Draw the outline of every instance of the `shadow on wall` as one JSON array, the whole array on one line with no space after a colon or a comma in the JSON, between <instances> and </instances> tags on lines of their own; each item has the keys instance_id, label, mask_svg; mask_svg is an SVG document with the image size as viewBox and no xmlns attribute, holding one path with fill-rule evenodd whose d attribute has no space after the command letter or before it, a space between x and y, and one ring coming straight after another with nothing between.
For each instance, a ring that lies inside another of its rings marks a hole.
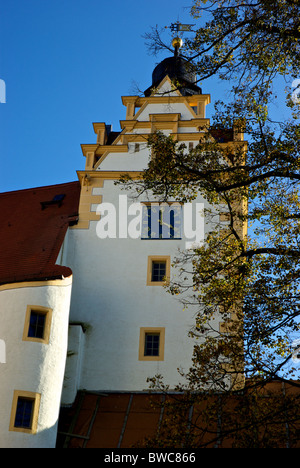
<instances>
[{"instance_id":1,"label":"shadow on wall","mask_svg":"<svg viewBox=\"0 0 300 468\"><path fill-rule=\"evenodd\" d=\"M57 429L57 421L53 426L44 430L39 431L35 434L29 434L21 432L6 431L2 434L0 431L0 448L40 448L52 449L56 447Z\"/></svg>"}]
</instances>

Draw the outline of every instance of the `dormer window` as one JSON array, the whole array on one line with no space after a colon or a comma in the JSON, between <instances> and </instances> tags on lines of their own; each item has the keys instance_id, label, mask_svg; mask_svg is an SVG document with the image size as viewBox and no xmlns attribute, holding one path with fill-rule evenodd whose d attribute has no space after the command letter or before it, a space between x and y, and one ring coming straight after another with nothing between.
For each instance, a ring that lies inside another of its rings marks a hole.
<instances>
[{"instance_id":1,"label":"dormer window","mask_svg":"<svg viewBox=\"0 0 300 468\"><path fill-rule=\"evenodd\" d=\"M42 210L43 210L47 207L52 205L56 205L60 207L61 206L63 201L65 197L65 194L58 194L54 196L52 200L48 200L48 201L41 202Z\"/></svg>"}]
</instances>

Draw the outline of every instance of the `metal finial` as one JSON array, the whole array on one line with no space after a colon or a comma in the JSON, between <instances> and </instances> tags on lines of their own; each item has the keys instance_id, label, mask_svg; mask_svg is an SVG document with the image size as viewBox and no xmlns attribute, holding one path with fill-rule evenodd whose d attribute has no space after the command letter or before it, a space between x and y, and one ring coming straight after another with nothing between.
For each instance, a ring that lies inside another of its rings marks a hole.
<instances>
[{"instance_id":1,"label":"metal finial","mask_svg":"<svg viewBox=\"0 0 300 468\"><path fill-rule=\"evenodd\" d=\"M172 41L172 46L174 47L175 51L175 56L177 56L179 51L179 48L181 48L183 44L183 40L179 37L175 37Z\"/></svg>"}]
</instances>

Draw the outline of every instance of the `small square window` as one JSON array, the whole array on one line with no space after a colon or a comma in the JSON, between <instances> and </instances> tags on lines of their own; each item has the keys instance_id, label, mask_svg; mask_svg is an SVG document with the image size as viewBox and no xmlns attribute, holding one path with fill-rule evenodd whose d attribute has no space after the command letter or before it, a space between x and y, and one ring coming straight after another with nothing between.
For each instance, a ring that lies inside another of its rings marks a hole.
<instances>
[{"instance_id":1,"label":"small square window","mask_svg":"<svg viewBox=\"0 0 300 468\"><path fill-rule=\"evenodd\" d=\"M151 278L152 282L158 282L156 281L163 282L166 276L166 261L152 261L152 276Z\"/></svg>"},{"instance_id":2,"label":"small square window","mask_svg":"<svg viewBox=\"0 0 300 468\"><path fill-rule=\"evenodd\" d=\"M145 333L145 343L144 356L158 356L159 354L160 334L158 333Z\"/></svg>"},{"instance_id":3,"label":"small square window","mask_svg":"<svg viewBox=\"0 0 300 468\"><path fill-rule=\"evenodd\" d=\"M148 258L147 281L147 285L150 286L166 285L168 283L170 276L170 256L149 256Z\"/></svg>"},{"instance_id":4,"label":"small square window","mask_svg":"<svg viewBox=\"0 0 300 468\"><path fill-rule=\"evenodd\" d=\"M161 327L142 327L140 330L139 355L139 360L148 361L164 361L164 354L165 332L165 328Z\"/></svg>"},{"instance_id":5,"label":"small square window","mask_svg":"<svg viewBox=\"0 0 300 468\"><path fill-rule=\"evenodd\" d=\"M38 311L32 310L31 311L30 318L29 322L28 337L44 339L44 336L46 317L45 313L42 313Z\"/></svg>"},{"instance_id":6,"label":"small square window","mask_svg":"<svg viewBox=\"0 0 300 468\"><path fill-rule=\"evenodd\" d=\"M13 399L11 415L10 424L10 431L23 432L34 434L37 430L38 418L40 403L41 394L31 392L23 391L15 391Z\"/></svg>"},{"instance_id":7,"label":"small square window","mask_svg":"<svg viewBox=\"0 0 300 468\"><path fill-rule=\"evenodd\" d=\"M51 323L52 317L52 309L47 308L40 306L33 306L29 305L31 306L27 306L23 336L23 341L33 341L47 344L49 343Z\"/></svg>"}]
</instances>

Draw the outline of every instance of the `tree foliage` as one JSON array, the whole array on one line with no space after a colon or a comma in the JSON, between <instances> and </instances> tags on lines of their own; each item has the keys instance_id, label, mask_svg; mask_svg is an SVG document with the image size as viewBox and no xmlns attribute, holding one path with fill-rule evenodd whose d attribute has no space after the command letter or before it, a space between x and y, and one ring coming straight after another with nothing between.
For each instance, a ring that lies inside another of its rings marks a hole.
<instances>
[{"instance_id":1,"label":"tree foliage","mask_svg":"<svg viewBox=\"0 0 300 468\"><path fill-rule=\"evenodd\" d=\"M193 38L185 38L185 55L191 59L192 65L198 73L199 81L217 74L223 79L234 80L231 84L235 89L239 86L251 85L255 84L258 88L276 77L276 75L289 73L296 78L298 76L300 56L299 45L300 33L299 4L298 0L246 0L241 2L234 0L222 0L216 1L194 0L191 9L191 17L198 22ZM150 33L144 34L151 52L156 53L170 47L163 39L163 30L155 26Z\"/></svg>"},{"instance_id":2,"label":"tree foliage","mask_svg":"<svg viewBox=\"0 0 300 468\"><path fill-rule=\"evenodd\" d=\"M216 423L217 408L222 397L223 414L227 422L218 440L230 437L234 446L277 446L283 430L282 415L288 415L289 427L297 439L299 415L295 411L299 391L283 402L266 391L266 383L276 381L297 383L297 369L292 360L292 339L299 336L300 288L300 197L299 193L300 171L300 148L299 103L287 95L286 105L291 109L291 118L285 121L276 116L276 122L269 112L274 80L280 76L291 82L299 72L300 58L299 41L300 35L299 4L298 0L246 0L242 2L228 0L206 1L194 0L191 14L200 24L193 37L185 41L184 52L202 80L214 75L227 81L234 98L231 103L217 103L215 116L209 127L203 128L199 144L191 151L171 137L158 133L150 136L148 143L153 156L139 183L127 179L126 183L134 186L137 191L151 190L154 195L183 202L194 200L200 191L209 204L205 214L212 227L205 240L205 245L183 253L175 262L181 276L169 286L169 293L180 296L187 307L197 306L196 324L190 335L196 340L191 370L185 376L187 383L177 389L185 392L185 398L169 414L181 420L166 426L163 439L166 445L177 438L190 434L186 446L205 446L213 443L215 432L207 429ZM193 432L181 421L191 403L205 406L200 424L193 423ZM155 52L165 46L156 27L146 38ZM155 389L167 390L159 376L151 381ZM216 326L215 316L221 317L222 327ZM256 397L259 386L263 389L263 398ZM242 132L247 137L247 144L239 138Z\"/></svg>"}]
</instances>

